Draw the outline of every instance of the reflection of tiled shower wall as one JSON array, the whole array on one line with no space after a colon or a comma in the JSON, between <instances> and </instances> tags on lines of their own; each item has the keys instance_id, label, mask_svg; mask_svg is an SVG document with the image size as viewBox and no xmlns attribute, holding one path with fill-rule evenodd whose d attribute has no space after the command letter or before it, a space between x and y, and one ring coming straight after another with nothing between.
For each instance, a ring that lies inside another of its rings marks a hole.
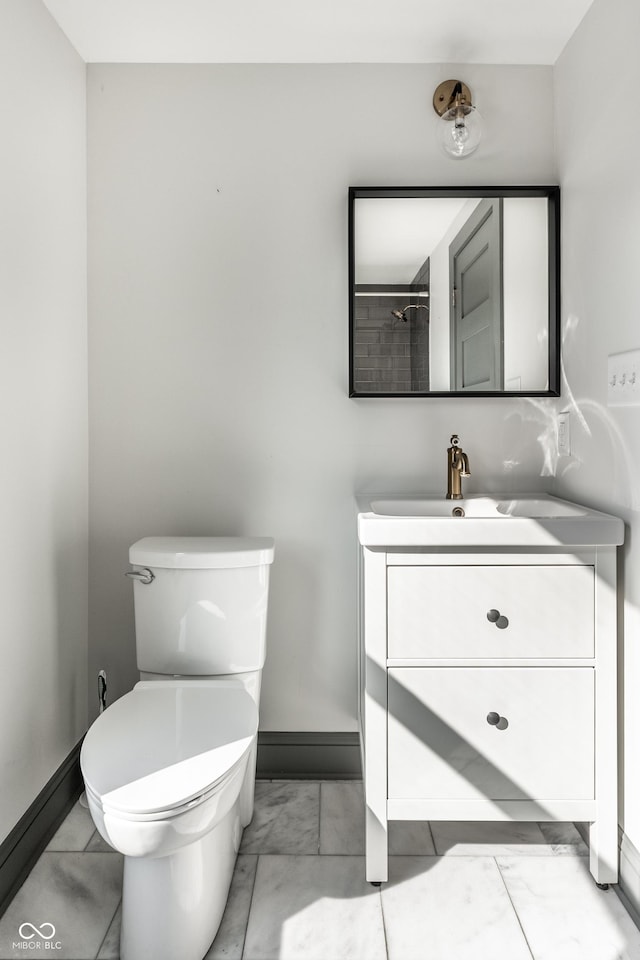
<instances>
[{"instance_id":1,"label":"reflection of tiled shower wall","mask_svg":"<svg viewBox=\"0 0 640 960\"><path fill-rule=\"evenodd\" d=\"M391 310L403 310L410 302L428 304L428 300L405 293L400 295L369 295L356 297L354 332L354 380L356 393L400 393L427 392L429 388L429 311L422 309L410 309L406 311L407 322L393 318ZM419 284L428 282L429 264L427 260L413 282Z\"/></svg>"},{"instance_id":2,"label":"reflection of tiled shower wall","mask_svg":"<svg viewBox=\"0 0 640 960\"><path fill-rule=\"evenodd\" d=\"M410 351L412 392L427 392L429 388L429 315L427 311L422 309L407 312L411 316L410 324Z\"/></svg>"},{"instance_id":3,"label":"reflection of tiled shower wall","mask_svg":"<svg viewBox=\"0 0 640 960\"><path fill-rule=\"evenodd\" d=\"M411 321L411 341L410 345L411 367L412 390L416 392L426 392L430 389L429 374L429 348L430 332L429 327L430 311L422 309L408 311ZM427 258L414 278L412 284L421 288L429 289L430 273L430 259ZM410 302L429 305L429 300L425 298L410 297Z\"/></svg>"},{"instance_id":4,"label":"reflection of tiled shower wall","mask_svg":"<svg viewBox=\"0 0 640 960\"><path fill-rule=\"evenodd\" d=\"M356 296L354 332L354 380L356 392L362 393L387 392L395 393L410 392L417 388L412 386L411 333L409 324L398 320L390 314L393 309L402 310L408 302L408 295L397 296Z\"/></svg>"}]
</instances>

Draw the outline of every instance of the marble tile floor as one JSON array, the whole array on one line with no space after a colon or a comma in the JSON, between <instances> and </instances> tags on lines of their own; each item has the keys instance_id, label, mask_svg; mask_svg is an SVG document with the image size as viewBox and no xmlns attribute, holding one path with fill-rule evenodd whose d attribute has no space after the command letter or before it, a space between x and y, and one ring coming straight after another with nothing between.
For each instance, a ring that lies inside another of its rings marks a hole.
<instances>
[{"instance_id":1,"label":"marble tile floor","mask_svg":"<svg viewBox=\"0 0 640 960\"><path fill-rule=\"evenodd\" d=\"M390 878L380 889L365 882L362 784L358 782L261 781L257 783L255 816L244 834L225 915L205 960L460 960L640 960L640 934L613 890L599 891L589 874L586 848L573 824L449 823L394 823L390 832ZM58 957L62 960L118 960L122 861L98 836L87 811L76 803L0 921L0 960L31 955ZM18 931L22 923L56 926L48 950L26 949Z\"/></svg>"}]
</instances>

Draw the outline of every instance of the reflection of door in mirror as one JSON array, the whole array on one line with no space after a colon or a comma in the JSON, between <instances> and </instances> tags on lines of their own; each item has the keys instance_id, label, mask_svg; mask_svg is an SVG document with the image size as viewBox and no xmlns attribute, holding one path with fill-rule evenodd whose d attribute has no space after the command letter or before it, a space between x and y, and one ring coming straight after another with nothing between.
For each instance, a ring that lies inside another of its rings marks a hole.
<instances>
[{"instance_id":1,"label":"reflection of door in mirror","mask_svg":"<svg viewBox=\"0 0 640 960\"><path fill-rule=\"evenodd\" d=\"M504 342L503 319L502 248L502 198L485 198L477 206L449 247L451 295L450 303L451 363L451 388L457 391L497 391L503 389L503 348Z\"/></svg>"}]
</instances>

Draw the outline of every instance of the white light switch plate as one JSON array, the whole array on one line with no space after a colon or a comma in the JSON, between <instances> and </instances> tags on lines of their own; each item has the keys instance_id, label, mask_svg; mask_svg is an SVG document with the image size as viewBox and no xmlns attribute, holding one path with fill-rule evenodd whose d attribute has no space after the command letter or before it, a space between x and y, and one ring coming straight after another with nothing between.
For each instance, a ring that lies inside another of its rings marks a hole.
<instances>
[{"instance_id":1,"label":"white light switch plate","mask_svg":"<svg viewBox=\"0 0 640 960\"><path fill-rule=\"evenodd\" d=\"M608 356L608 381L607 402L608 406L640 405L640 350L634 350Z\"/></svg>"},{"instance_id":2,"label":"white light switch plate","mask_svg":"<svg viewBox=\"0 0 640 960\"><path fill-rule=\"evenodd\" d=\"M570 411L558 413L557 418L557 434L558 456L571 456L570 426Z\"/></svg>"}]
</instances>

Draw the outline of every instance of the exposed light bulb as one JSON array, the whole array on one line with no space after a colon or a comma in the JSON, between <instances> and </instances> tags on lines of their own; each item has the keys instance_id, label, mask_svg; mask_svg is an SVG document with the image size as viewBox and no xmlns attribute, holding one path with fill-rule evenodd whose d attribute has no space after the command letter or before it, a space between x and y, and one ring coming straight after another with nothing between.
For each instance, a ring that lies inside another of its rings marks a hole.
<instances>
[{"instance_id":1,"label":"exposed light bulb","mask_svg":"<svg viewBox=\"0 0 640 960\"><path fill-rule=\"evenodd\" d=\"M468 156L476 150L481 138L481 118L476 108L469 106L462 108L454 106L443 115L440 122L441 143L446 153L450 156L457 158L463 158Z\"/></svg>"},{"instance_id":2,"label":"exposed light bulb","mask_svg":"<svg viewBox=\"0 0 640 960\"><path fill-rule=\"evenodd\" d=\"M455 145L455 149L461 154L464 150L469 138L469 132L465 123L464 116L457 116L452 125L451 135Z\"/></svg>"}]
</instances>

